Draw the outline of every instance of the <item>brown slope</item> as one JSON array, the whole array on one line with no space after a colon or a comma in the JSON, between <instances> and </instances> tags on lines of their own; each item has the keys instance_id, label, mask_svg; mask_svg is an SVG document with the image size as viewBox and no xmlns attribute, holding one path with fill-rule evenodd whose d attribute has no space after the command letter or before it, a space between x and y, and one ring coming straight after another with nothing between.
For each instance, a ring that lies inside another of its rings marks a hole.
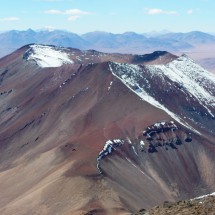
<instances>
[{"instance_id":1,"label":"brown slope","mask_svg":"<svg viewBox=\"0 0 215 215\"><path fill-rule=\"evenodd\" d=\"M138 210L142 207L148 209L157 204L161 204L165 200L173 201L190 198L197 196L201 193L207 193L215 189L214 184L215 177L213 172L214 164L214 157L215 147L210 143L203 141L199 142L199 139L193 138L192 143L186 143L184 140L182 143L178 144L173 143L158 147L155 152L143 151L136 143L134 152L131 146L127 148L119 148L116 153L102 160L101 167L110 184L120 193L122 199L132 211ZM137 157L135 154L135 150L138 155Z\"/></svg>"},{"instance_id":2,"label":"brown slope","mask_svg":"<svg viewBox=\"0 0 215 215\"><path fill-rule=\"evenodd\" d=\"M171 150L166 152L165 148L155 154L147 154L136 158L131 150L125 146L119 149L119 155L114 155L103 160L102 168L106 172L106 176L100 174L96 166L96 158L107 140L117 138L130 139L135 140L141 133L142 129L158 121L165 120L173 120L166 113L144 101L143 101L110 72L108 63L101 63L110 59L122 62L128 60L128 56L118 55L104 56L100 54L92 60L93 64L89 64L88 58L92 57L92 53L88 57L78 50L69 50L74 55L70 55L76 64L67 65L57 68L40 68L33 63L26 62L23 56L25 49L19 55L16 51L12 65L8 59L1 60L1 71L8 70L0 86L0 92L13 92L3 94L1 100L0 149L0 187L1 191L0 202L0 214L85 214L90 211L94 214L125 214L129 211L135 211L144 206L149 207L154 205L165 199L174 199L181 198L212 189L214 185L213 162L212 156L215 151L212 144L195 136L191 144L182 144L177 151ZM127 156L154 179L154 183L150 183L135 166L123 158L122 154ZM183 181L179 183L178 187L172 182L179 176L180 180L187 179L185 188L183 189ZM189 193L187 190L192 182L199 191ZM183 174L176 174L174 167L177 166ZM183 165L175 161L176 156L183 161ZM189 174L193 167L197 168L189 179ZM145 202L139 200L139 193L143 194ZM162 165L164 172L160 170L158 164ZM146 187L142 187L143 181L147 183ZM77 56L83 57L78 61ZM182 192L175 192L180 188ZM192 164L188 169L190 160ZM193 180L197 175L197 180Z\"/></svg>"},{"instance_id":3,"label":"brown slope","mask_svg":"<svg viewBox=\"0 0 215 215\"><path fill-rule=\"evenodd\" d=\"M12 88L13 92L5 96L1 103L2 110L1 115L1 172L0 176L1 186L1 214L30 214L33 210L37 214L75 214L79 214L83 211L93 210L94 205L114 213L124 211L124 205L121 201L118 194L113 190L110 191L106 179L99 177L96 165L96 159L105 141L112 138L121 137L138 133L143 126L154 121L152 116L156 111L160 119L169 117L150 105L142 101L109 72L107 63L95 65L84 66L79 70L80 64L66 65L60 68L51 68L41 69L34 65L26 63L20 55L13 65L7 65L8 73L1 85L1 92ZM66 85L59 86L70 77ZM111 81L113 81L112 87L108 90ZM16 80L22 80L21 84Z\"/></svg>"}]
</instances>

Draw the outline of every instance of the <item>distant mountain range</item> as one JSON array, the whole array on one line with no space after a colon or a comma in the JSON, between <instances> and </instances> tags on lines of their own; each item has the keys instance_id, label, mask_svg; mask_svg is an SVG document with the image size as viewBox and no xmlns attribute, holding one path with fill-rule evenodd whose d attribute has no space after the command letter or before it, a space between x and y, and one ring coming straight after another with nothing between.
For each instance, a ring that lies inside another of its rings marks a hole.
<instances>
[{"instance_id":1,"label":"distant mountain range","mask_svg":"<svg viewBox=\"0 0 215 215\"><path fill-rule=\"evenodd\" d=\"M188 51L193 48L200 45L211 44L211 43L215 44L215 36L210 34L197 31L186 33L170 33L166 31L161 33L155 32L144 34L139 34L132 32L128 32L121 34L116 34L104 32L95 31L80 35L70 32L59 30L50 31L46 30L36 31L29 29L25 31L10 30L12 31L0 33L0 41L1 45L0 52L0 57L1 57L10 53L24 45L34 43L67 47L71 47L81 49L94 49L99 51L108 52L133 53L144 53L157 50L163 50L173 52Z\"/></svg>"},{"instance_id":2,"label":"distant mountain range","mask_svg":"<svg viewBox=\"0 0 215 215\"><path fill-rule=\"evenodd\" d=\"M157 51L167 51L178 55L185 53L208 70L215 73L215 35L198 31L194 31L186 33L174 33L167 31L157 32L155 31L143 34L138 34L134 32L127 32L120 34L116 34L98 31L86 33L87 34L79 35L71 32L60 30L41 30L37 31L30 29L23 31L12 30L5 32L0 32L0 42L1 46L0 51L0 58L27 44L37 43L38 44L52 45L64 47L70 47L84 50L88 50L90 49L108 53L118 53L141 54Z\"/></svg>"}]
</instances>

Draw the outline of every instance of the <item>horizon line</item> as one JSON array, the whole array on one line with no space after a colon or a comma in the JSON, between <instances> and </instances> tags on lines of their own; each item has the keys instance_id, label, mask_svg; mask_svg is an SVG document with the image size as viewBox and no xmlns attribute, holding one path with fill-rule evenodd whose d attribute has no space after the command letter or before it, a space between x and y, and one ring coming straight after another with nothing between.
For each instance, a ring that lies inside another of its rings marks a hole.
<instances>
[{"instance_id":1,"label":"horizon line","mask_svg":"<svg viewBox=\"0 0 215 215\"><path fill-rule=\"evenodd\" d=\"M83 33L78 33L70 30L64 29L52 28L54 29L44 28L36 29L30 28L26 28L28 29L16 29L4 30L0 30L0 34L12 31L16 31L20 32L23 31L27 31L31 30L35 32L39 32L46 31L50 32L55 31L60 31L77 34L78 35L83 35L89 33L104 33L117 34L134 33L139 35L150 34L161 34L178 33L182 33L184 34L194 32L198 32L210 34L212 35L215 34L215 32L210 31L212 32L198 30L184 31L174 31L166 30L166 29L158 31L154 30L140 33L141 32L132 31L116 32L115 33L110 31L96 30L90 31Z\"/></svg>"}]
</instances>

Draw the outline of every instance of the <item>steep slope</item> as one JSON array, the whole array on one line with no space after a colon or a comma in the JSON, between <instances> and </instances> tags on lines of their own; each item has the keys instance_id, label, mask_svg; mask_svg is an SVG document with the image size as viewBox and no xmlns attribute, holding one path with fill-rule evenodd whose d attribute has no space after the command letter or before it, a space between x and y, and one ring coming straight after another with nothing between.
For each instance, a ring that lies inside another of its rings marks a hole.
<instances>
[{"instance_id":1,"label":"steep slope","mask_svg":"<svg viewBox=\"0 0 215 215\"><path fill-rule=\"evenodd\" d=\"M181 198L187 198L215 191L214 158L215 149L214 142L213 118L214 110L213 102L214 94L214 77L198 66L186 56L178 57L165 52L156 52L145 56L112 54L101 53L92 50L82 51L75 49L66 49L50 46L33 45L23 47L7 57L0 59L0 191L0 214L8 215L19 214L127 214L138 210L143 207L148 208L161 203L165 200L177 200ZM190 102L188 106L195 105L197 111L202 111L204 118L184 107L188 97ZM189 85L185 80L185 76L191 86L201 90L192 92ZM184 85L183 91L178 87L182 81ZM174 73L180 75L181 79L175 78ZM176 98L173 106L172 97Z\"/></svg>"},{"instance_id":2,"label":"steep slope","mask_svg":"<svg viewBox=\"0 0 215 215\"><path fill-rule=\"evenodd\" d=\"M151 65L141 66L115 63L111 63L110 70L143 100L167 112L175 121L156 121L156 124L150 125L137 136L132 139L121 139L120 144L107 142L110 146L106 145L104 149L98 158L100 171L104 173L109 180L113 187L123 193L122 198L131 208L141 204L146 208L160 202L164 199L175 200L190 198L213 187L215 178L211 168L214 164L213 158L214 148L214 129L214 115L215 111L214 106L214 91L215 81L214 76L197 65L186 56L182 56L165 65ZM204 163L210 170L202 170ZM113 152L113 156L105 156L110 154ZM180 125L173 123L178 122ZM123 183L119 182L123 179Z\"/></svg>"},{"instance_id":3,"label":"steep slope","mask_svg":"<svg viewBox=\"0 0 215 215\"><path fill-rule=\"evenodd\" d=\"M214 84L215 86L215 77L211 74L197 65L190 59L184 55L165 65L149 65L141 67L137 66L117 64L113 64L114 69L111 68L120 79L137 93L140 97L165 110L173 117L175 117L177 121L181 121L180 118L182 116L185 121L189 120L189 124L197 123L206 129L207 132L215 133L214 127L215 125L214 117L215 107L214 97L215 91ZM175 95L177 95L177 99L174 104L172 101ZM175 113L180 113L180 116L175 116Z\"/></svg>"}]
</instances>

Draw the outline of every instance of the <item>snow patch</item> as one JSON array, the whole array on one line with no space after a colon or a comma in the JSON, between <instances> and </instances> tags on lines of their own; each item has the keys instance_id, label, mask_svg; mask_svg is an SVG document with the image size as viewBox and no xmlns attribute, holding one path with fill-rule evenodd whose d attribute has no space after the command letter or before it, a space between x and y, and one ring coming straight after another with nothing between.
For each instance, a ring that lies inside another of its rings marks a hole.
<instances>
[{"instance_id":1,"label":"snow patch","mask_svg":"<svg viewBox=\"0 0 215 215\"><path fill-rule=\"evenodd\" d=\"M110 90L113 83L113 81L111 81L109 87L108 88L108 92Z\"/></svg>"},{"instance_id":2,"label":"snow patch","mask_svg":"<svg viewBox=\"0 0 215 215\"><path fill-rule=\"evenodd\" d=\"M141 140L140 143L141 148L144 148L145 144L143 140Z\"/></svg>"},{"instance_id":3,"label":"snow patch","mask_svg":"<svg viewBox=\"0 0 215 215\"><path fill-rule=\"evenodd\" d=\"M69 59L69 55L61 50L55 47L42 45L31 45L29 50L26 51L26 54L30 54L27 56L27 60L34 61L41 67L43 68L52 67L59 67L63 65L64 64L71 64L75 63L73 61Z\"/></svg>"},{"instance_id":4,"label":"snow patch","mask_svg":"<svg viewBox=\"0 0 215 215\"><path fill-rule=\"evenodd\" d=\"M215 196L215 192L212 192L214 193L204 195L194 198L195 199L200 199L210 196Z\"/></svg>"},{"instance_id":5,"label":"snow patch","mask_svg":"<svg viewBox=\"0 0 215 215\"><path fill-rule=\"evenodd\" d=\"M99 164L100 160L112 153L116 148L124 144L124 140L118 139L112 139L114 140L110 140L106 141L106 144L104 146L102 151L100 152L98 157L97 158L97 168L101 174L103 172L100 169Z\"/></svg>"},{"instance_id":6,"label":"snow patch","mask_svg":"<svg viewBox=\"0 0 215 215\"><path fill-rule=\"evenodd\" d=\"M124 141L119 139L116 139L112 140L108 140L103 148L103 150L99 153L99 157L98 155L97 161L100 160L108 154L109 154L116 148L120 146L124 143Z\"/></svg>"},{"instance_id":7,"label":"snow patch","mask_svg":"<svg viewBox=\"0 0 215 215\"><path fill-rule=\"evenodd\" d=\"M211 88L209 87L215 85L215 76L204 69L195 63L189 58L185 55L182 56L166 65L147 65L146 68L152 73L158 75L162 77L167 77L174 82L179 84L181 86L181 90L188 96L193 97L205 108L212 117L215 117L210 108L215 108L215 98L213 94L214 87Z\"/></svg>"},{"instance_id":8,"label":"snow patch","mask_svg":"<svg viewBox=\"0 0 215 215\"><path fill-rule=\"evenodd\" d=\"M132 148L135 154L138 156L137 152L133 144L132 147Z\"/></svg>"},{"instance_id":9,"label":"snow patch","mask_svg":"<svg viewBox=\"0 0 215 215\"><path fill-rule=\"evenodd\" d=\"M150 95L141 87L140 86L137 80L138 78L145 79L142 75L142 71L140 67L136 65L121 63L109 63L109 68L113 75L119 79L132 91L140 97L145 101L158 108L165 111L165 112L178 122L196 133L200 135L200 133L189 125L189 124L185 122L178 116L172 112ZM115 69L114 72L112 67L112 65L113 67L114 65ZM150 85L146 86L150 88Z\"/></svg>"}]
</instances>

